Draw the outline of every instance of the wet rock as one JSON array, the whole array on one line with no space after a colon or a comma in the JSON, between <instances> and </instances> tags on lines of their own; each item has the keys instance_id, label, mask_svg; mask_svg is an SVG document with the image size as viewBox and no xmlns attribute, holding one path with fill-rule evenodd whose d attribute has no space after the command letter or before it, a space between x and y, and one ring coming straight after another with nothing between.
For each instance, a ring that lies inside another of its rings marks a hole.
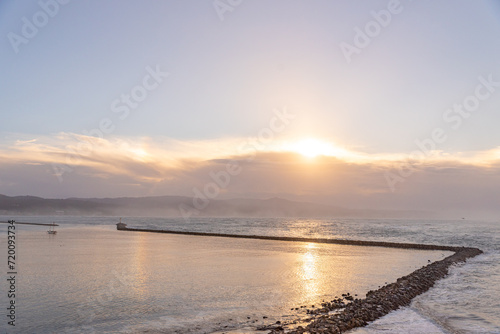
<instances>
[{"instance_id":1,"label":"wet rock","mask_svg":"<svg viewBox=\"0 0 500 334\"><path fill-rule=\"evenodd\" d=\"M408 275L400 278L395 283L387 284L374 291L372 290L367 293L365 299L356 299L348 293L341 295L346 300L352 301L347 305L343 303L343 299L337 298L329 302L322 302L322 309L307 310L307 313L316 315L322 313L326 313L330 310L338 309L343 304L343 311L332 315L322 314L312 321L304 328L300 327L287 333L292 334L315 333L341 333L353 328L364 326L369 322L377 319L402 306L409 305L414 297L425 292L433 286L435 282L448 274L448 268L455 263L462 262L483 252L475 248L458 248L454 247L440 248L446 246L435 246L439 249L455 251L453 255L419 269ZM423 245L422 249L432 249L427 245ZM411 248L416 248L413 244Z\"/></svg>"},{"instance_id":2,"label":"wet rock","mask_svg":"<svg viewBox=\"0 0 500 334\"><path fill-rule=\"evenodd\" d=\"M259 331L264 331L271 330L271 333L278 333L284 331L284 329L282 326L278 325L269 325L267 326L261 326L256 328L258 332Z\"/></svg>"}]
</instances>

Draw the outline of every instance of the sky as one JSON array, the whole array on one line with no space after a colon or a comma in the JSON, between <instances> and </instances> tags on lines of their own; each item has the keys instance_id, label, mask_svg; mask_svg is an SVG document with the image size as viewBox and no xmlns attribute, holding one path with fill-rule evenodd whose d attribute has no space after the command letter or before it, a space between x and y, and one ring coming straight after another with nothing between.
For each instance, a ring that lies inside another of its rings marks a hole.
<instances>
[{"instance_id":1,"label":"sky","mask_svg":"<svg viewBox=\"0 0 500 334\"><path fill-rule=\"evenodd\" d=\"M498 1L321 1L278 0L128 1L9 0L0 2L0 195L31 195L52 198L180 195L219 198L262 198L279 197L356 208L440 211L453 216L464 215L498 218L500 191L500 8Z\"/></svg>"}]
</instances>

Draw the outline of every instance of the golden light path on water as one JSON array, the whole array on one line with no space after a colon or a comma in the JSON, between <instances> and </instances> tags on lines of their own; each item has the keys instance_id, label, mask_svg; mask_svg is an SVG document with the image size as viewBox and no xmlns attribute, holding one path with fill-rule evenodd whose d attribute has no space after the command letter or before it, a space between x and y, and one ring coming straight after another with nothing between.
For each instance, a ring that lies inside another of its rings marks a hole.
<instances>
[{"instance_id":1,"label":"golden light path on water","mask_svg":"<svg viewBox=\"0 0 500 334\"><path fill-rule=\"evenodd\" d=\"M302 273L301 277L303 286L303 294L307 299L311 299L317 296L319 287L318 288L317 255L315 251L316 246L312 243L308 243L304 245L305 250L304 254L301 255L302 259Z\"/></svg>"}]
</instances>

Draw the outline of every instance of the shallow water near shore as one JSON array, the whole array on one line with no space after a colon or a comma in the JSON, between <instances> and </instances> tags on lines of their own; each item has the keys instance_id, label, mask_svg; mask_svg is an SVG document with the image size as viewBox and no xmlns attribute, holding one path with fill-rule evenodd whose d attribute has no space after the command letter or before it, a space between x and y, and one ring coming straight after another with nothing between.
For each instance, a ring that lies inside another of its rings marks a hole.
<instances>
[{"instance_id":1,"label":"shallow water near shore","mask_svg":"<svg viewBox=\"0 0 500 334\"><path fill-rule=\"evenodd\" d=\"M19 294L18 327L9 333L88 333L94 330L99 333L207 333L223 330L246 330L278 321L287 321L302 314L290 308L316 304L347 292L363 297L366 292L409 273L425 264L442 258L451 253L440 251L420 251L367 247L171 235L115 231L116 218L48 217L16 217L16 221L47 222L57 221L60 225L57 236L48 236L43 227L18 225L19 274L18 279ZM428 333L433 328L446 333L500 333L498 320L498 252L494 224L484 223L469 226L462 222L437 222L350 220L343 221L266 219L200 219L189 222L173 219L127 218L123 220L132 227L155 228L226 233L338 238L473 246L482 248L486 253L454 269L449 277L441 281L430 291L416 298L411 307L394 312L363 329L359 333L395 333L410 315L413 322L412 333ZM3 305L6 298L2 295L0 301Z\"/></svg>"}]
</instances>

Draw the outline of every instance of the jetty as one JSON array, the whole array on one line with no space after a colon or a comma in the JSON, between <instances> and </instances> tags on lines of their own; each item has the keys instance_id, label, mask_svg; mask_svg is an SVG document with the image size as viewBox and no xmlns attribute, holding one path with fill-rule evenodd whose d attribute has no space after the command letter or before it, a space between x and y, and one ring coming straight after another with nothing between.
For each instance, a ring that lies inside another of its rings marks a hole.
<instances>
[{"instance_id":1,"label":"jetty","mask_svg":"<svg viewBox=\"0 0 500 334\"><path fill-rule=\"evenodd\" d=\"M464 247L447 246L424 244L402 243L371 241L355 240L344 239L322 238L290 237L254 235L225 234L221 233L196 232L186 231L164 230L133 228L128 228L126 224L121 222L117 224L117 230L126 231L160 233L195 236L216 237L251 239L268 240L278 241L297 242L320 243L359 246L370 246L377 247L400 248L407 249L430 250L436 250L458 252L464 249Z\"/></svg>"},{"instance_id":2,"label":"jetty","mask_svg":"<svg viewBox=\"0 0 500 334\"><path fill-rule=\"evenodd\" d=\"M130 228L120 221L117 225L117 230L124 231L161 233L196 236L253 239L298 242L323 243L345 245L383 247L406 249L433 250L450 251L454 253L442 260L431 263L376 290L368 292L365 298L359 299L351 296L345 297L347 304L342 300L337 299L321 304L322 308L307 309L308 314L315 315L307 325L298 327L287 332L291 334L322 334L326 333L339 334L354 328L366 326L370 322L375 320L401 307L408 306L415 297L427 291L439 280L448 276L449 268L455 264L466 262L467 260L483 253L479 248L421 244L353 240L318 238L288 237L212 233L148 229ZM285 330L281 323L261 327L257 330L267 331L268 334L283 334ZM331 310L337 312L332 314Z\"/></svg>"},{"instance_id":3,"label":"jetty","mask_svg":"<svg viewBox=\"0 0 500 334\"><path fill-rule=\"evenodd\" d=\"M52 223L37 223L19 222L15 221L15 224L18 225L28 225L45 226L59 226L58 224ZM9 224L11 223L7 221L0 221L0 223Z\"/></svg>"}]
</instances>

